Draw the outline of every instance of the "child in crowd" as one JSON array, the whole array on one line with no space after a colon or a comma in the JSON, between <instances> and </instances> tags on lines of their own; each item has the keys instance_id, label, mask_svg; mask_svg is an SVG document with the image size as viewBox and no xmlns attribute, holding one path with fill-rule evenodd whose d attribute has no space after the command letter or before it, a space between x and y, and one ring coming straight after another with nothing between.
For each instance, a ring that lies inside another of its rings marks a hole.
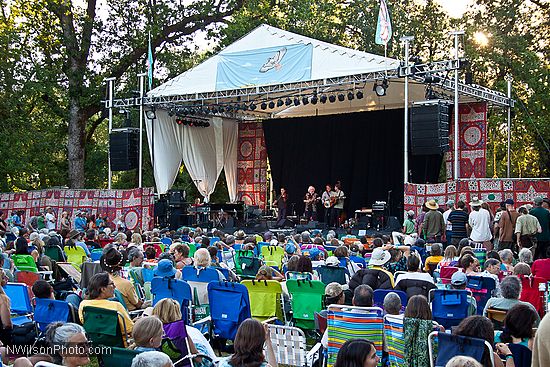
<instances>
[{"instance_id":1,"label":"child in crowd","mask_svg":"<svg viewBox=\"0 0 550 367\"><path fill-rule=\"evenodd\" d=\"M163 325L160 319L155 316L146 316L137 320L134 326L132 334L134 341L133 349L140 352L153 351L161 347L162 339L164 334Z\"/></svg>"}]
</instances>

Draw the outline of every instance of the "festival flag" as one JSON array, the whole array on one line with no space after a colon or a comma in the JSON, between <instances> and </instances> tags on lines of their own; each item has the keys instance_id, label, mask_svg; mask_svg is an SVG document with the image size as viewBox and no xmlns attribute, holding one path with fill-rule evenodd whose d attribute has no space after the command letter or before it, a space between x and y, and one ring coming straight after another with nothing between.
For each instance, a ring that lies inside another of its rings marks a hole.
<instances>
[{"instance_id":1,"label":"festival flag","mask_svg":"<svg viewBox=\"0 0 550 367\"><path fill-rule=\"evenodd\" d=\"M153 80L153 66L154 62L153 57L151 42L151 36L149 31L148 44L148 82L149 90L153 89L152 88Z\"/></svg>"},{"instance_id":2,"label":"festival flag","mask_svg":"<svg viewBox=\"0 0 550 367\"><path fill-rule=\"evenodd\" d=\"M376 33L375 40L376 44L387 45L392 36L392 30L389 12L387 7L386 0L380 0L380 7L378 16L378 20Z\"/></svg>"}]
</instances>

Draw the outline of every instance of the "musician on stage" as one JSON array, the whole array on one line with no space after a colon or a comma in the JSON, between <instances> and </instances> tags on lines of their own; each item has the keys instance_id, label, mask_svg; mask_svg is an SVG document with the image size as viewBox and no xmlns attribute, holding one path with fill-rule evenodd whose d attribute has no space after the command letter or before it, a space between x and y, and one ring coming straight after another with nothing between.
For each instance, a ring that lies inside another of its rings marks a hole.
<instances>
[{"instance_id":1,"label":"musician on stage","mask_svg":"<svg viewBox=\"0 0 550 367\"><path fill-rule=\"evenodd\" d=\"M317 202L319 198L313 186L309 186L308 191L305 195L304 199L305 207L305 215L304 213L305 218L309 221L311 220L316 221L317 219Z\"/></svg>"},{"instance_id":2,"label":"musician on stage","mask_svg":"<svg viewBox=\"0 0 550 367\"><path fill-rule=\"evenodd\" d=\"M334 186L335 190L331 192L331 202L333 205L331 213L331 225L338 228L340 224L340 217L342 213L344 206L345 193L341 189L341 185L339 181Z\"/></svg>"},{"instance_id":3,"label":"musician on stage","mask_svg":"<svg viewBox=\"0 0 550 367\"><path fill-rule=\"evenodd\" d=\"M323 205L325 208L324 222L326 227L330 227L331 223L330 223L332 207L331 206L331 198L332 188L330 184L328 184L324 187L326 188L321 197Z\"/></svg>"},{"instance_id":4,"label":"musician on stage","mask_svg":"<svg viewBox=\"0 0 550 367\"><path fill-rule=\"evenodd\" d=\"M278 208L278 213L277 222L286 219L287 215L287 195L286 190L285 188L281 188L279 197L275 200L274 206Z\"/></svg>"}]
</instances>

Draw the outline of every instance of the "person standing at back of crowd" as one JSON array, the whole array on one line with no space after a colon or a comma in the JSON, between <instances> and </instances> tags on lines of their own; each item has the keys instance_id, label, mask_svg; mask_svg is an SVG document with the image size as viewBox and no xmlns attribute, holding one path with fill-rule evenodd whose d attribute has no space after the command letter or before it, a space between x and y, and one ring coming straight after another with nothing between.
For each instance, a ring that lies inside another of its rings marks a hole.
<instances>
[{"instance_id":1,"label":"person standing at back of crowd","mask_svg":"<svg viewBox=\"0 0 550 367\"><path fill-rule=\"evenodd\" d=\"M491 240L492 238L492 234L490 229L491 217L489 211L481 207L483 201L476 197L474 197L470 204L472 211L469 216L469 224L472 230L471 229L470 239L474 242L479 243L483 245L487 251L491 251L493 247Z\"/></svg>"},{"instance_id":2,"label":"person standing at back of crowd","mask_svg":"<svg viewBox=\"0 0 550 367\"><path fill-rule=\"evenodd\" d=\"M550 244L550 212L546 209L542 207L544 199L540 197L535 197L534 201L535 207L531 209L529 213L538 219L541 227L541 231L536 235L537 241L537 246L535 250L535 259L546 258L548 257L547 251Z\"/></svg>"},{"instance_id":3,"label":"person standing at back of crowd","mask_svg":"<svg viewBox=\"0 0 550 367\"><path fill-rule=\"evenodd\" d=\"M469 216L465 208L465 203L461 200L456 203L456 208L448 215L447 222L451 224L451 228L452 237L449 243L455 246L464 238L468 238L468 222ZM446 240L449 242L449 239Z\"/></svg>"},{"instance_id":4,"label":"person standing at back of crowd","mask_svg":"<svg viewBox=\"0 0 550 367\"><path fill-rule=\"evenodd\" d=\"M536 234L542 232L542 228L537 218L529 213L527 206L521 206L518 211L520 215L517 219L515 228L516 238L517 244L520 250L523 248L532 248L536 243Z\"/></svg>"},{"instance_id":5,"label":"person standing at back of crowd","mask_svg":"<svg viewBox=\"0 0 550 367\"><path fill-rule=\"evenodd\" d=\"M415 232L415 227L414 214L415 214L413 210L409 210L407 213L407 216L403 223L403 227L402 232L406 235L410 235Z\"/></svg>"},{"instance_id":6,"label":"person standing at back of crowd","mask_svg":"<svg viewBox=\"0 0 550 367\"><path fill-rule=\"evenodd\" d=\"M497 224L498 231L499 233L498 237L499 241L499 250L504 249L510 249L517 254L518 250L516 244L513 239L514 234L517 220L520 214L515 210L514 205L514 201L511 199L507 199L505 202L505 210L501 212L500 218Z\"/></svg>"},{"instance_id":7,"label":"person standing at back of crowd","mask_svg":"<svg viewBox=\"0 0 550 367\"><path fill-rule=\"evenodd\" d=\"M452 225L448 220L448 218L451 212L455 210L455 201L451 199L446 202L447 210L443 213L443 217L446 228L445 233L445 237L447 241L449 245L452 238Z\"/></svg>"},{"instance_id":8,"label":"person standing at back of crowd","mask_svg":"<svg viewBox=\"0 0 550 367\"><path fill-rule=\"evenodd\" d=\"M424 234L427 242L433 243L436 242L440 242L444 239L445 233L445 224L444 219L442 213L438 211L439 206L437 202L433 199L426 202L425 205L429 210L426 214L424 218L424 222L422 224Z\"/></svg>"},{"instance_id":9,"label":"person standing at back of crowd","mask_svg":"<svg viewBox=\"0 0 550 367\"><path fill-rule=\"evenodd\" d=\"M56 228L56 218L51 207L47 207L49 208L46 208L46 212L45 219L46 227L49 231L57 229Z\"/></svg>"}]
</instances>

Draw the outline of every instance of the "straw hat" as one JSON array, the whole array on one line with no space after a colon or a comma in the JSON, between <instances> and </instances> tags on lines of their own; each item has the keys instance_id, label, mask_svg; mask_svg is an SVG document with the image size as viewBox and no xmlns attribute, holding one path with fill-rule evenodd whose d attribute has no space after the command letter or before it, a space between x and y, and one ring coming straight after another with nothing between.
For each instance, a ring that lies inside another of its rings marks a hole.
<instances>
[{"instance_id":1,"label":"straw hat","mask_svg":"<svg viewBox=\"0 0 550 367\"><path fill-rule=\"evenodd\" d=\"M425 204L427 208L433 210L437 210L439 207L438 203L433 199L430 200L425 203Z\"/></svg>"}]
</instances>

